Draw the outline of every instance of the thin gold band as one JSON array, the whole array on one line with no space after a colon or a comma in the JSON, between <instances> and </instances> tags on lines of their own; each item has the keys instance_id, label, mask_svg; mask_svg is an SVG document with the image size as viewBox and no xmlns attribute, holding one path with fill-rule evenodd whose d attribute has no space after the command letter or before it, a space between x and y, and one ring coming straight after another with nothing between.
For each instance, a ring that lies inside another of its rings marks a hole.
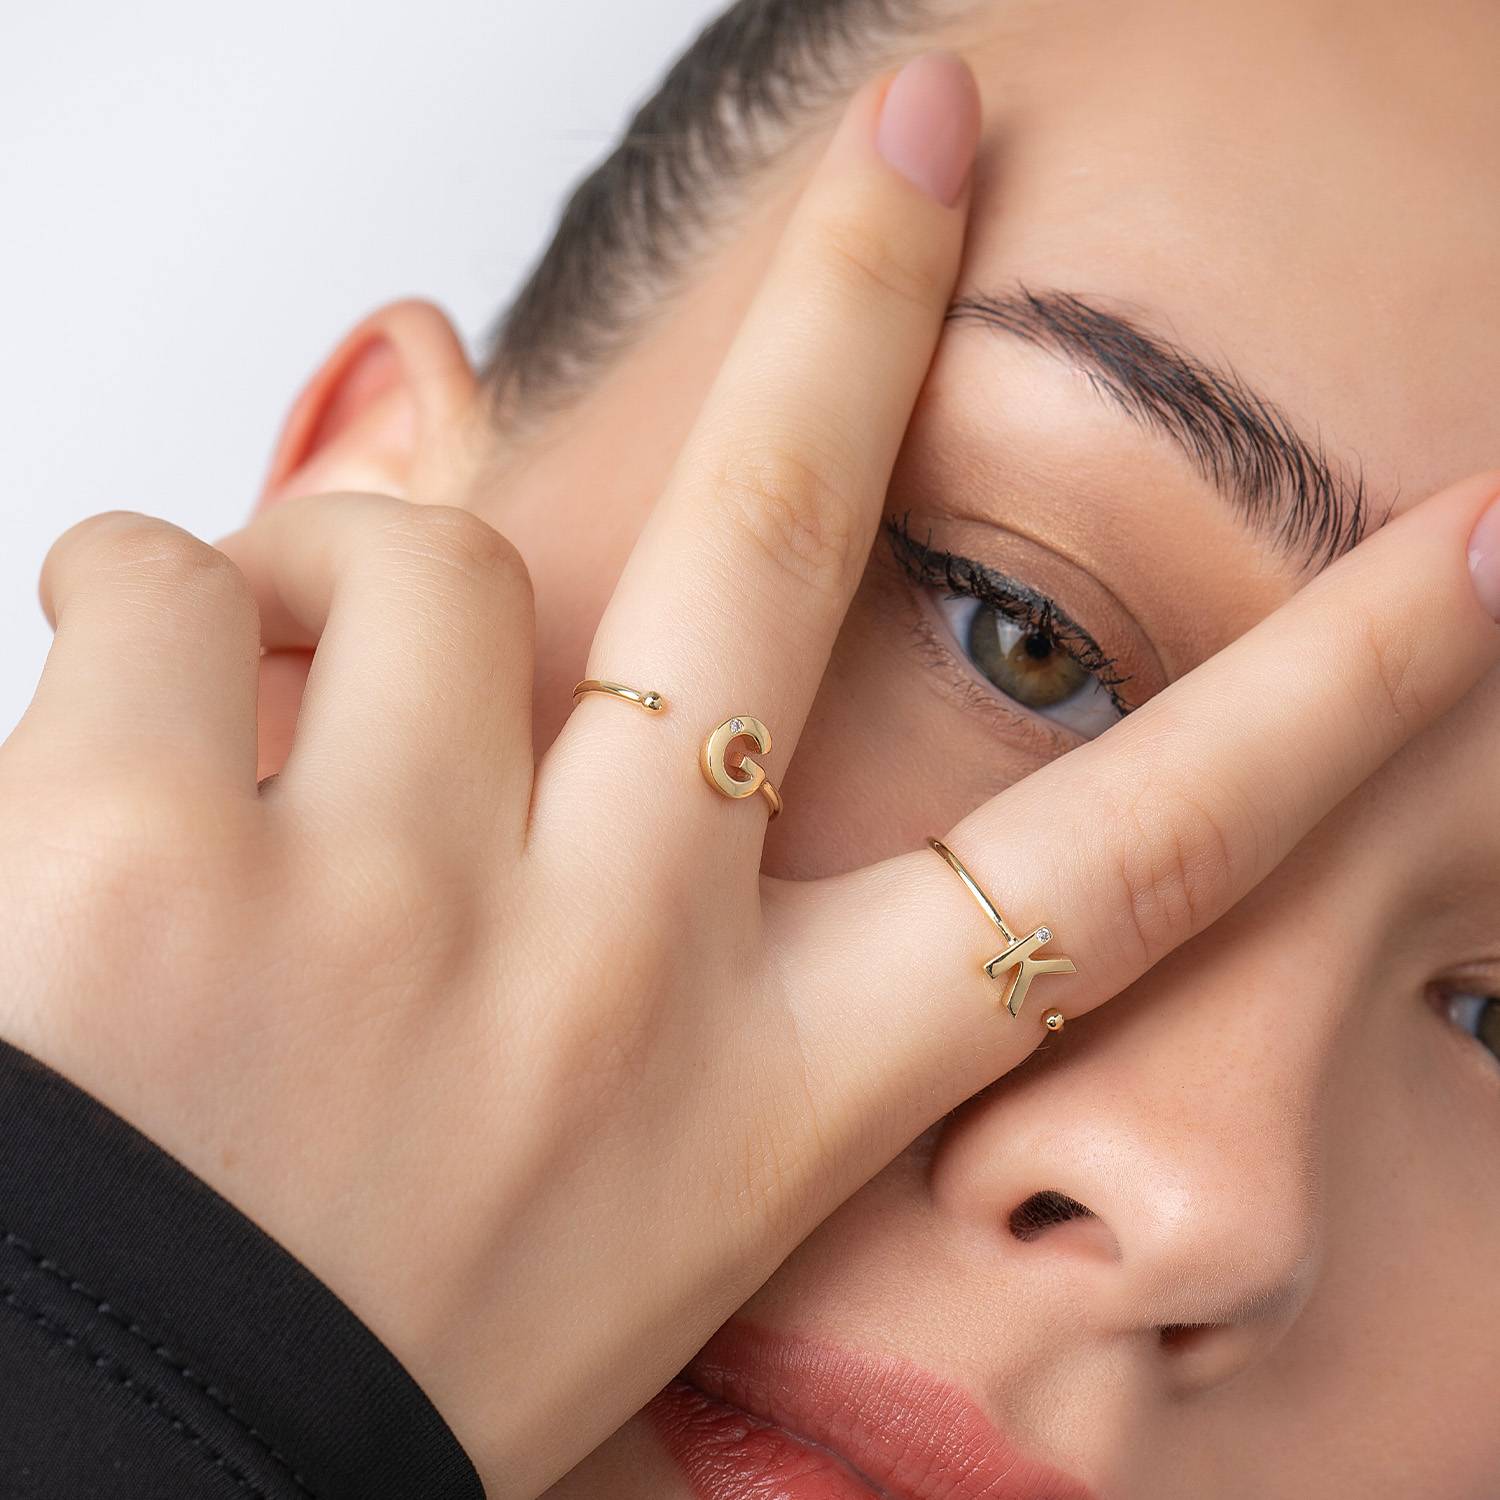
<instances>
[{"instance_id":1,"label":"thin gold band","mask_svg":"<svg viewBox=\"0 0 1500 1500\"><path fill-rule=\"evenodd\" d=\"M1017 1015L1034 978L1040 975L1074 973L1076 969L1072 961L1063 957L1035 958L1036 951L1052 941L1053 934L1048 926L1040 926L1025 937L1019 937L1011 931L998 910L953 851L939 839L929 837L927 842L956 873L986 916L1006 940L1005 949L982 965L983 972L992 979L1002 980L1001 1000L1013 1017ZM1060 1031L1065 1023L1062 1013L1054 1008L1042 1015L1043 1024L1052 1032Z\"/></svg>"},{"instance_id":2,"label":"thin gold band","mask_svg":"<svg viewBox=\"0 0 1500 1500\"><path fill-rule=\"evenodd\" d=\"M929 837L927 842L953 869L989 919L1011 943L1016 940L998 910L975 881L967 869L949 847L939 839Z\"/></svg>"},{"instance_id":3,"label":"thin gold band","mask_svg":"<svg viewBox=\"0 0 1500 1500\"><path fill-rule=\"evenodd\" d=\"M573 690L572 697L575 705L584 694L600 693L614 696L637 705L651 713L661 713L667 705L661 694L654 690L640 691L618 683L596 679L586 679L578 683Z\"/></svg>"}]
</instances>

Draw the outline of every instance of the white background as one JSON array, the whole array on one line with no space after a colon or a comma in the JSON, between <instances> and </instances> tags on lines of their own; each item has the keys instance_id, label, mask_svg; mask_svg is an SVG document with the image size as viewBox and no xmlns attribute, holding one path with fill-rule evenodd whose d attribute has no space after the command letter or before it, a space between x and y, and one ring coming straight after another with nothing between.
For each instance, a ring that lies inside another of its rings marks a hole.
<instances>
[{"instance_id":1,"label":"white background","mask_svg":"<svg viewBox=\"0 0 1500 1500\"><path fill-rule=\"evenodd\" d=\"M4 4L0 25L0 632L0 737L8 732L28 702L50 638L35 597L36 574L49 542L77 518L116 506L162 515L211 540L244 522L286 406L325 353L364 312L397 295L422 294L443 303L475 346L540 249L570 184L597 157L679 48L725 0L257 0L251 7L169 1Z\"/></svg>"}]
</instances>

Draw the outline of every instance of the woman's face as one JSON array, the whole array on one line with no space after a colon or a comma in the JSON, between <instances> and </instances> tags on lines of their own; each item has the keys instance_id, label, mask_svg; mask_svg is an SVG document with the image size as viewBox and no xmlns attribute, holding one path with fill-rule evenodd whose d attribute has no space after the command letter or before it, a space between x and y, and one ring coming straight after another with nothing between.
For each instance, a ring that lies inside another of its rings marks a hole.
<instances>
[{"instance_id":1,"label":"woman's face","mask_svg":"<svg viewBox=\"0 0 1500 1500\"><path fill-rule=\"evenodd\" d=\"M912 847L1210 656L1311 577L1321 520L1346 521L1361 478L1372 525L1448 480L1500 462L1494 406L1500 386L1500 14L1482 0L1365 4L1351 0L1067 0L993 5L954 39L981 79L988 123L960 297L992 300L987 312L948 323L888 500L901 528L880 540L795 763L766 859L772 872L813 877ZM1375 777L1234 913L928 1132L807 1240L740 1314L759 1327L902 1357L964 1388L1019 1448L1089 1483L1104 1500L1264 1497L1493 1497L1500 1468L1494 1393L1500 1369L1500 1023L1476 998L1500 993L1500 681L1491 680ZM546 448L487 476L470 501L518 542L534 570L540 614L542 739L562 720L598 613L751 290L817 142L809 139L751 197L746 229ZM1283 441L1240 434L1240 457L1260 462L1260 521L1247 520L1247 486L1223 453L1217 485L1203 460L1229 430L1180 378L1165 398L1159 355L1068 299L1077 296L1263 395ZM692 1492L640 1417L555 1488L557 1497L668 1497ZM1063 1194L1089 1213L1028 1226L1040 1193ZM936 586L950 555L984 602ZM1283 513L1314 525L1277 543Z\"/></svg>"}]
</instances>

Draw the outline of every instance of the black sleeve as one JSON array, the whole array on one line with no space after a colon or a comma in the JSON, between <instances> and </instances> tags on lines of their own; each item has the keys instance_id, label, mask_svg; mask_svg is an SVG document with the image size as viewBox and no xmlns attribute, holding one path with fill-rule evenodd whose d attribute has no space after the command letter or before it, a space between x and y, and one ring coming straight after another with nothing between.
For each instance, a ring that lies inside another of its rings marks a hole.
<instances>
[{"instance_id":1,"label":"black sleeve","mask_svg":"<svg viewBox=\"0 0 1500 1500\"><path fill-rule=\"evenodd\" d=\"M0 1041L0 1496L10 1500L473 1500L484 1494L472 1465L443 1420L397 1360L333 1293L218 1194L102 1105L35 1060Z\"/></svg>"}]
</instances>

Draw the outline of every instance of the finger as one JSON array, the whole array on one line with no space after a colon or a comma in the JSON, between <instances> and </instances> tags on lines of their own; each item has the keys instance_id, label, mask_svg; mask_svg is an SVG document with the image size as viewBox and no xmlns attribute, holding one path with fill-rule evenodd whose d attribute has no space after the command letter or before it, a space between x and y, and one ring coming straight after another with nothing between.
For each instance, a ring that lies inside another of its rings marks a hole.
<instances>
[{"instance_id":1,"label":"finger","mask_svg":"<svg viewBox=\"0 0 1500 1500\"><path fill-rule=\"evenodd\" d=\"M775 737L765 766L779 776L792 752L876 531L894 460L938 338L960 260L967 209L967 177L980 128L977 90L965 63L946 53L917 58L888 86L875 83L857 93L791 219L776 254L624 573L595 638L587 674L662 691L669 711L656 723L597 697L584 700L569 730L637 744L641 770L629 782L632 799L669 800L673 813L662 834L692 845L708 820L736 824L757 847L766 821L715 796L698 773L698 748L714 725L735 715L764 720Z\"/></svg>"},{"instance_id":2,"label":"finger","mask_svg":"<svg viewBox=\"0 0 1500 1500\"><path fill-rule=\"evenodd\" d=\"M259 605L263 640L269 650L315 647L292 747L275 785L280 799L311 798L359 809L362 819L472 819L475 795L524 815L531 771L532 600L528 575L515 549L482 519L466 511L367 494L331 494L288 498L218 544L241 568Z\"/></svg>"},{"instance_id":3,"label":"finger","mask_svg":"<svg viewBox=\"0 0 1500 1500\"><path fill-rule=\"evenodd\" d=\"M783 955L814 1073L864 1131L903 1097L936 1117L1005 1072L1046 1033L1039 1017L1054 1006L1070 1019L1103 1003L1245 896L1326 815L1412 736L1453 705L1500 656L1500 629L1483 606L1466 562L1466 543L1500 487L1498 471L1459 484L1387 525L1249 632L1108 731L1003 792L943 836L1019 936L1045 925L1053 935L1035 957L1072 959L1077 973L1037 975L1015 1020L999 1002L1017 967L992 980L981 966L1007 946L952 871L929 849L802 889L774 886L774 944ZM909 1117L894 1124L895 1136L914 1126Z\"/></svg>"},{"instance_id":4,"label":"finger","mask_svg":"<svg viewBox=\"0 0 1500 1500\"><path fill-rule=\"evenodd\" d=\"M244 577L226 555L168 521L129 511L111 511L85 519L59 536L44 559L39 586L41 604L56 633L34 697L11 742L52 756L76 754L152 768L197 781L207 778L254 791L258 633L255 605Z\"/></svg>"}]
</instances>

